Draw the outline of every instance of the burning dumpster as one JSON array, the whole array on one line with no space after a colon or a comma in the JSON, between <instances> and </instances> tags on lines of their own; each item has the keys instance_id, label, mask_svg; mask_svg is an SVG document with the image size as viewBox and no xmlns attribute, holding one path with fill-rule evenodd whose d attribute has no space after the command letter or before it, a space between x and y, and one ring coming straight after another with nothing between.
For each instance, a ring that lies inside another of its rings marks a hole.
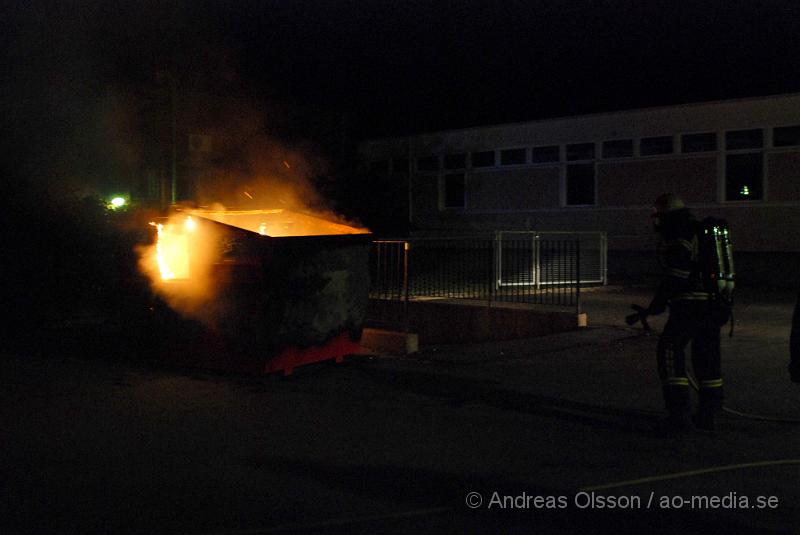
<instances>
[{"instance_id":1,"label":"burning dumpster","mask_svg":"<svg viewBox=\"0 0 800 535\"><path fill-rule=\"evenodd\" d=\"M189 318L195 327L192 342L181 353L180 364L234 371L266 373L282 370L287 375L297 365L329 359L339 360L357 350L368 299L369 278L368 258L371 235L367 230L288 210L188 210L174 214L167 222L154 224L158 233L154 254L150 260L156 291L172 309Z\"/></svg>"}]
</instances>

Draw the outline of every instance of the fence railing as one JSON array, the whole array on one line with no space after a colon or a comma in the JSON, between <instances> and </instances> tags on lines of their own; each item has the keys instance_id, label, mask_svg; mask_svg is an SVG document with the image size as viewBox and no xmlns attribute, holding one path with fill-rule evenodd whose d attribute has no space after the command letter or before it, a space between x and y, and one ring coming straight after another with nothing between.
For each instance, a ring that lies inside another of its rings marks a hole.
<instances>
[{"instance_id":1,"label":"fence railing","mask_svg":"<svg viewBox=\"0 0 800 535\"><path fill-rule=\"evenodd\" d=\"M606 234L602 232L576 232L502 231L496 233L497 258L499 263L498 272L498 284L502 286L520 284L541 286L553 284L575 283L574 272L570 267L576 261L575 256L580 254L580 283L585 285L596 284L607 284L607 249ZM521 254L530 255L532 260L530 269L508 271L504 266L509 264L505 259L507 247L517 250L511 255L515 258ZM578 241L579 245L573 251L559 249L559 244Z\"/></svg>"},{"instance_id":2,"label":"fence railing","mask_svg":"<svg viewBox=\"0 0 800 535\"><path fill-rule=\"evenodd\" d=\"M487 302L512 302L573 307L580 313L580 288L582 284L605 284L605 235L601 233L564 233L498 232L493 237L415 238L400 240L378 240L373 243L370 262L372 284L370 294L371 300L370 321L380 323L404 323L409 300L437 298L483 300Z\"/></svg>"}]
</instances>

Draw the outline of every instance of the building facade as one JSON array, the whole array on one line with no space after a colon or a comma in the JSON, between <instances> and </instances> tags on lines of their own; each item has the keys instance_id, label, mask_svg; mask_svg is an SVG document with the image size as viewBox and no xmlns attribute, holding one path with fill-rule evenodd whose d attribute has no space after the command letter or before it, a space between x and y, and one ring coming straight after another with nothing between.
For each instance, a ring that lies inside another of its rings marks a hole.
<instances>
[{"instance_id":1,"label":"building facade","mask_svg":"<svg viewBox=\"0 0 800 535\"><path fill-rule=\"evenodd\" d=\"M454 233L496 230L599 231L607 232L610 275L623 274L637 263L632 261L639 253L651 254L654 238L650 218L652 202L662 192L678 193L700 218L709 214L729 220L737 249L755 280L766 255L779 256L793 264L800 255L800 94L785 95L654 108L429 133L411 137L365 141L360 147L361 156L374 172L389 180L408 180L408 219L416 231Z\"/></svg>"}]
</instances>

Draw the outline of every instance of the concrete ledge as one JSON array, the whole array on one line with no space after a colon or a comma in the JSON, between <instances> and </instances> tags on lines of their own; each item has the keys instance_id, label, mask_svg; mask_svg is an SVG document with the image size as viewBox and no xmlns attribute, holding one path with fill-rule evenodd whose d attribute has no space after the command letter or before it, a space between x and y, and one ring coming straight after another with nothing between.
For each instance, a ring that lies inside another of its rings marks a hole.
<instances>
[{"instance_id":1,"label":"concrete ledge","mask_svg":"<svg viewBox=\"0 0 800 535\"><path fill-rule=\"evenodd\" d=\"M461 343L516 339L533 337L572 330L587 326L588 320L586 313L577 314L574 310L556 309L539 305L493 302L490 307L486 301L459 299L431 299L429 300L413 300L408 303L408 323L413 331L418 334L418 344L429 344Z\"/></svg>"},{"instance_id":2,"label":"concrete ledge","mask_svg":"<svg viewBox=\"0 0 800 535\"><path fill-rule=\"evenodd\" d=\"M360 345L365 348L381 353L396 355L405 355L415 353L419 350L419 339L418 334L371 328L364 328L362 334Z\"/></svg>"}]
</instances>

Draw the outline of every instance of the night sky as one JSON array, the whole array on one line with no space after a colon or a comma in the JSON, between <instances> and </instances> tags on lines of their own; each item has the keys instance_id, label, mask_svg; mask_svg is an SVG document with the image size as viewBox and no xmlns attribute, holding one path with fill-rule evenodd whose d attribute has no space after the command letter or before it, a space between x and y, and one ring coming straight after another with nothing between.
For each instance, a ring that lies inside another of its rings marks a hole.
<instances>
[{"instance_id":1,"label":"night sky","mask_svg":"<svg viewBox=\"0 0 800 535\"><path fill-rule=\"evenodd\" d=\"M35 168L40 162L91 160L102 169L103 144L117 136L136 137L125 129L108 132L109 94L116 104L159 90L159 73L173 73L180 81L182 91L202 91L213 94L244 94L254 99L325 111L342 118L352 140L452 128L657 105L800 91L800 4L795 0L704 0L689 2L625 0L586 1L562 0L479 2L474 0L386 2L382 1L280 0L113 2L102 1L50 2L35 0L5 3L3 42L8 90L4 102L13 135L9 137L12 154Z\"/></svg>"}]
</instances>

